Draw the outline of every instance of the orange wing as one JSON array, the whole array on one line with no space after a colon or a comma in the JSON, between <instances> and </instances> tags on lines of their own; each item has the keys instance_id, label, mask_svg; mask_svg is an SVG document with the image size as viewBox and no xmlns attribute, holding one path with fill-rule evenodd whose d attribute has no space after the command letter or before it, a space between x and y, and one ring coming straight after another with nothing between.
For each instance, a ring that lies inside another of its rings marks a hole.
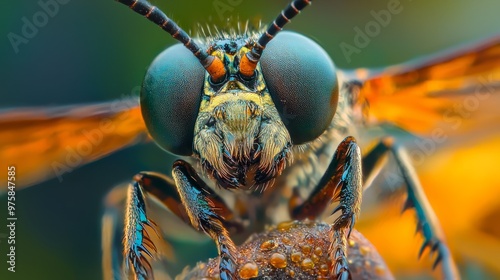
<instances>
[{"instance_id":1,"label":"orange wing","mask_svg":"<svg viewBox=\"0 0 500 280\"><path fill-rule=\"evenodd\" d=\"M0 192L5 191L7 186L6 182L7 166L16 166L16 188L25 187L50 178L56 177L60 179L63 174L85 164L96 160L122 148L147 139L147 134L140 110L138 99L125 99L111 102L88 105L66 106L47 108L17 108L0 111L0 146L1 170L5 170L5 176L0 176Z\"/></svg>"},{"instance_id":2,"label":"orange wing","mask_svg":"<svg viewBox=\"0 0 500 280\"><path fill-rule=\"evenodd\" d=\"M443 129L447 136L475 132L479 133L489 129L498 129L500 118L498 111L500 100L500 35L488 41L412 61L380 70L359 69L353 72L346 72L346 76L350 79L362 81L364 84L360 91L357 105L363 112L369 123L391 122L411 132L426 136L437 129Z\"/></svg>"},{"instance_id":3,"label":"orange wing","mask_svg":"<svg viewBox=\"0 0 500 280\"><path fill-rule=\"evenodd\" d=\"M417 166L418 173L430 202L439 218L452 252L459 262L471 261L487 270L496 277L500 277L500 215L500 178L497 173L500 154L500 35L491 40L449 52L376 71L364 69L345 73L348 79L363 81L364 86L360 89L355 109L363 116L368 125L375 125L385 122L392 123L424 138L408 142L410 151L420 151L425 157ZM415 225L412 215L399 215L402 204L389 202L379 212L369 210L358 224L358 229L374 243L396 274L429 271L431 261L417 262L416 257L421 241L414 237ZM467 275L472 279L491 276ZM424 147L433 141L434 148Z\"/></svg>"}]
</instances>

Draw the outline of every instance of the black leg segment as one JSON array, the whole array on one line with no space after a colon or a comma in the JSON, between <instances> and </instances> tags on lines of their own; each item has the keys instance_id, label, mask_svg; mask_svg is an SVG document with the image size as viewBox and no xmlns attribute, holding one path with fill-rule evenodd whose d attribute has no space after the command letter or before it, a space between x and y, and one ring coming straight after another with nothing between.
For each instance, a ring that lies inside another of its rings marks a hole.
<instances>
[{"instance_id":1,"label":"black leg segment","mask_svg":"<svg viewBox=\"0 0 500 280\"><path fill-rule=\"evenodd\" d=\"M219 252L220 262L219 266L220 276L222 280L238 279L236 269L238 253L235 246L223 224L224 219L220 212L225 210L218 207L218 202L214 200L215 194L199 177L191 166L185 161L179 160L174 163L172 174L179 192L182 201L185 206L192 225L196 228L203 231L215 241Z\"/></svg>"},{"instance_id":2,"label":"black leg segment","mask_svg":"<svg viewBox=\"0 0 500 280\"><path fill-rule=\"evenodd\" d=\"M331 235L330 257L333 262L332 270L329 274L336 279L350 279L351 275L349 271L346 253L346 243L352 229L360 211L362 192L362 186L361 155L360 150L353 137L346 137L338 147L331 162L319 183L311 193L309 197L303 203L297 190L294 190L294 194L290 201L290 212L292 217L296 219L315 218L320 216L320 215L330 203L339 201L338 205L335 209L332 214L341 210L341 214L333 223Z\"/></svg>"},{"instance_id":3,"label":"black leg segment","mask_svg":"<svg viewBox=\"0 0 500 280\"><path fill-rule=\"evenodd\" d=\"M410 209L414 209L417 217L417 231L421 233L424 238L424 242L419 253L419 258L427 247L437 254L433 267L436 267L440 262L442 265L442 272L445 279L460 279L457 269L446 244L445 239L437 218L424 192L417 175L405 150L401 146L396 144L392 138L388 137L382 139L363 159L363 172L365 178L371 178L373 172L377 173L383 166L385 156L389 153L393 155L406 187L407 198L403 207L403 211Z\"/></svg>"}]
</instances>

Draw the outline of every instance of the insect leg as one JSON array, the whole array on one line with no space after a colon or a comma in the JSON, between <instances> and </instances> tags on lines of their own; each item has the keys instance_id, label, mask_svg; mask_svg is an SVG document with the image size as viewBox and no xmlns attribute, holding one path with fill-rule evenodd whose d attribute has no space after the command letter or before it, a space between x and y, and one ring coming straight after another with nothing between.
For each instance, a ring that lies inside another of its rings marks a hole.
<instances>
[{"instance_id":1,"label":"insect leg","mask_svg":"<svg viewBox=\"0 0 500 280\"><path fill-rule=\"evenodd\" d=\"M432 252L437 252L437 257L433 265L434 269L441 261L443 275L445 279L459 279L459 275L455 264L445 243L445 239L437 218L424 192L417 175L406 152L401 146L396 144L392 138L386 137L381 140L363 159L363 170L364 178L373 178L372 173L377 173L383 166L384 158L388 153L392 154L395 160L406 186L407 198L404 204L403 211L413 208L415 210L417 218L417 230L424 236L424 242L419 253L419 258L426 248L430 248Z\"/></svg>"},{"instance_id":2,"label":"insect leg","mask_svg":"<svg viewBox=\"0 0 500 280\"><path fill-rule=\"evenodd\" d=\"M123 242L124 249L123 253L126 272L134 274L134 279L140 280L145 279L154 279L151 260L155 258L158 253L157 248L154 243L151 235L154 234L161 239L157 225L147 216L146 199L144 190L144 186L148 184L148 180L145 180L144 174L139 174L134 177L134 181L129 185L127 195L125 215L125 226Z\"/></svg>"},{"instance_id":3,"label":"insect leg","mask_svg":"<svg viewBox=\"0 0 500 280\"><path fill-rule=\"evenodd\" d=\"M124 252L127 267L132 266L132 271L138 279L146 279L153 278L150 259L157 254L157 246L165 244L162 239L156 226L146 213L147 209L145 195L149 196L165 206L173 213L191 226L188 214L182 201L173 179L160 173L148 172L142 172L134 176L134 181L126 188L115 188L108 196L106 200L106 210L103 219L103 263L104 279L112 279L120 274L118 257L120 253L112 250L119 246L113 246L114 236L122 236L115 231L119 228L118 224L121 219L122 205L126 197L125 232L123 240ZM210 198L216 206L218 213L223 219L223 226L231 229L242 230L241 224L235 220L233 214L220 198L213 192Z\"/></svg>"},{"instance_id":4,"label":"insect leg","mask_svg":"<svg viewBox=\"0 0 500 280\"><path fill-rule=\"evenodd\" d=\"M327 170L316 187L305 202L301 202L300 196L296 188L289 204L291 215L294 219L315 218L319 216L331 202L339 201L338 205L335 209L332 214L342 209L341 215L334 221L331 239L330 256L334 262L332 268L331 274L339 279L350 279L351 277L348 267L346 252L346 243L360 210L362 191L361 156L360 150L353 137L347 137L339 145Z\"/></svg>"},{"instance_id":5,"label":"insect leg","mask_svg":"<svg viewBox=\"0 0 500 280\"><path fill-rule=\"evenodd\" d=\"M146 214L146 200L143 192L144 188L147 184L148 180L142 181L142 177L147 174L142 173L135 176L133 183L120 185L112 189L105 198L105 210L102 219L102 234L101 238L102 246L102 258L103 280L120 279L128 279L126 272L121 264L125 264L129 271L131 263L134 275L134 279L154 279L150 263L152 256L164 256L168 259L172 259L171 250L170 246L163 240L157 227L149 218L145 219L138 219L137 216ZM170 279L167 272L161 269L162 267L155 267L155 276L163 275L163 279Z\"/></svg>"},{"instance_id":6,"label":"insect leg","mask_svg":"<svg viewBox=\"0 0 500 280\"><path fill-rule=\"evenodd\" d=\"M127 190L126 185L120 185L111 190L106 197L105 202L105 210L101 222L102 227L101 232L102 263L103 275L103 280L113 280L127 278L122 274L121 265L122 261L120 257L122 253L120 245L123 227L123 205L126 198Z\"/></svg>"},{"instance_id":7,"label":"insect leg","mask_svg":"<svg viewBox=\"0 0 500 280\"><path fill-rule=\"evenodd\" d=\"M221 215L221 209L218 201L214 200L215 194L199 177L194 169L185 161L179 160L174 163L172 174L174 179L183 204L185 205L186 211L193 226L209 235L215 242L217 246L220 260L219 267L220 279L224 280L237 279L236 268L238 253L234 244L224 224L224 216Z\"/></svg>"},{"instance_id":8,"label":"insect leg","mask_svg":"<svg viewBox=\"0 0 500 280\"><path fill-rule=\"evenodd\" d=\"M192 225L185 205L182 201L175 181L170 177L160 173L150 172L142 172L135 176L142 181L141 185L146 193L158 200L177 216L189 225ZM222 199L214 192L210 190L210 198L217 209L217 214L224 218L222 220L224 226L230 231L239 232L243 230L243 227L239 220L237 220L235 215Z\"/></svg>"}]
</instances>

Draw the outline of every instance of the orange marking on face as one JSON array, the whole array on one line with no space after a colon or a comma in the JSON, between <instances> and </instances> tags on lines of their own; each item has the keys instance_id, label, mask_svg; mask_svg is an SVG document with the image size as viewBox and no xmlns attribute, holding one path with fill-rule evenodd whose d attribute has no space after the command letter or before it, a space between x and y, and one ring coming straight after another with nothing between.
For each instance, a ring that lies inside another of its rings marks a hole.
<instances>
[{"instance_id":1,"label":"orange marking on face","mask_svg":"<svg viewBox=\"0 0 500 280\"><path fill-rule=\"evenodd\" d=\"M212 62L206 69L214 81L218 81L222 79L226 74L226 70L222 60L215 56Z\"/></svg>"},{"instance_id":2,"label":"orange marking on face","mask_svg":"<svg viewBox=\"0 0 500 280\"><path fill-rule=\"evenodd\" d=\"M248 58L246 55L243 55L241 60L239 68L240 73L245 76L248 77L254 76L253 75L257 65L257 63L250 60Z\"/></svg>"}]
</instances>

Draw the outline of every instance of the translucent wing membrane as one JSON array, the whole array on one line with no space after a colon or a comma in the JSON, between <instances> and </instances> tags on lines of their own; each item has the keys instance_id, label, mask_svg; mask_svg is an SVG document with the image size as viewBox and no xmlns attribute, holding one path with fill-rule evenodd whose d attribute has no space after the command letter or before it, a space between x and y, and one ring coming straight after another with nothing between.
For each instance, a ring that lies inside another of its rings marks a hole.
<instances>
[{"instance_id":1,"label":"translucent wing membrane","mask_svg":"<svg viewBox=\"0 0 500 280\"><path fill-rule=\"evenodd\" d=\"M500 180L496 174L496 162L500 156L500 114L497 107L500 102L500 35L489 40L379 70L360 69L343 73L348 80L357 80L361 82L353 97L355 109L368 126L378 125L385 122L394 124L424 138L414 139L406 143L411 157L416 167L425 192L440 221L452 253L460 260L467 259L477 260L478 265L488 268L493 275L500 276L500 266L491 264L491 260L499 258L500 238L496 220L491 218L499 207ZM410 215L399 216L402 206L398 203L385 203L385 209L363 212L358 227L375 245L396 273L421 271L430 264L400 261L413 258L420 241L411 242L411 236L415 231L414 218ZM401 178L388 172L379 176L380 183L394 186L402 184ZM375 226L366 222L363 218L378 221ZM389 228L390 232L380 232L380 228ZM393 250L396 243L399 250Z\"/></svg>"},{"instance_id":2,"label":"translucent wing membrane","mask_svg":"<svg viewBox=\"0 0 500 280\"><path fill-rule=\"evenodd\" d=\"M58 177L80 166L98 159L122 148L147 139L146 129L142 119L138 99L124 99L105 103L86 105L53 107L45 108L23 108L9 109L0 111L0 154L2 169L7 166L15 165L18 175L16 183L16 188L25 187L50 178ZM0 179L1 191L5 191L7 186L6 177Z\"/></svg>"},{"instance_id":3,"label":"translucent wing membrane","mask_svg":"<svg viewBox=\"0 0 500 280\"><path fill-rule=\"evenodd\" d=\"M447 135L454 135L466 133L487 131L493 128L497 128L500 118L496 104L500 104L500 34L491 40L452 51L449 51L380 70L359 69L354 72L347 73L348 78L363 82L357 101L357 108L363 111L367 122L372 123L391 122L411 132L423 135L433 133L436 128L444 129Z\"/></svg>"}]
</instances>

